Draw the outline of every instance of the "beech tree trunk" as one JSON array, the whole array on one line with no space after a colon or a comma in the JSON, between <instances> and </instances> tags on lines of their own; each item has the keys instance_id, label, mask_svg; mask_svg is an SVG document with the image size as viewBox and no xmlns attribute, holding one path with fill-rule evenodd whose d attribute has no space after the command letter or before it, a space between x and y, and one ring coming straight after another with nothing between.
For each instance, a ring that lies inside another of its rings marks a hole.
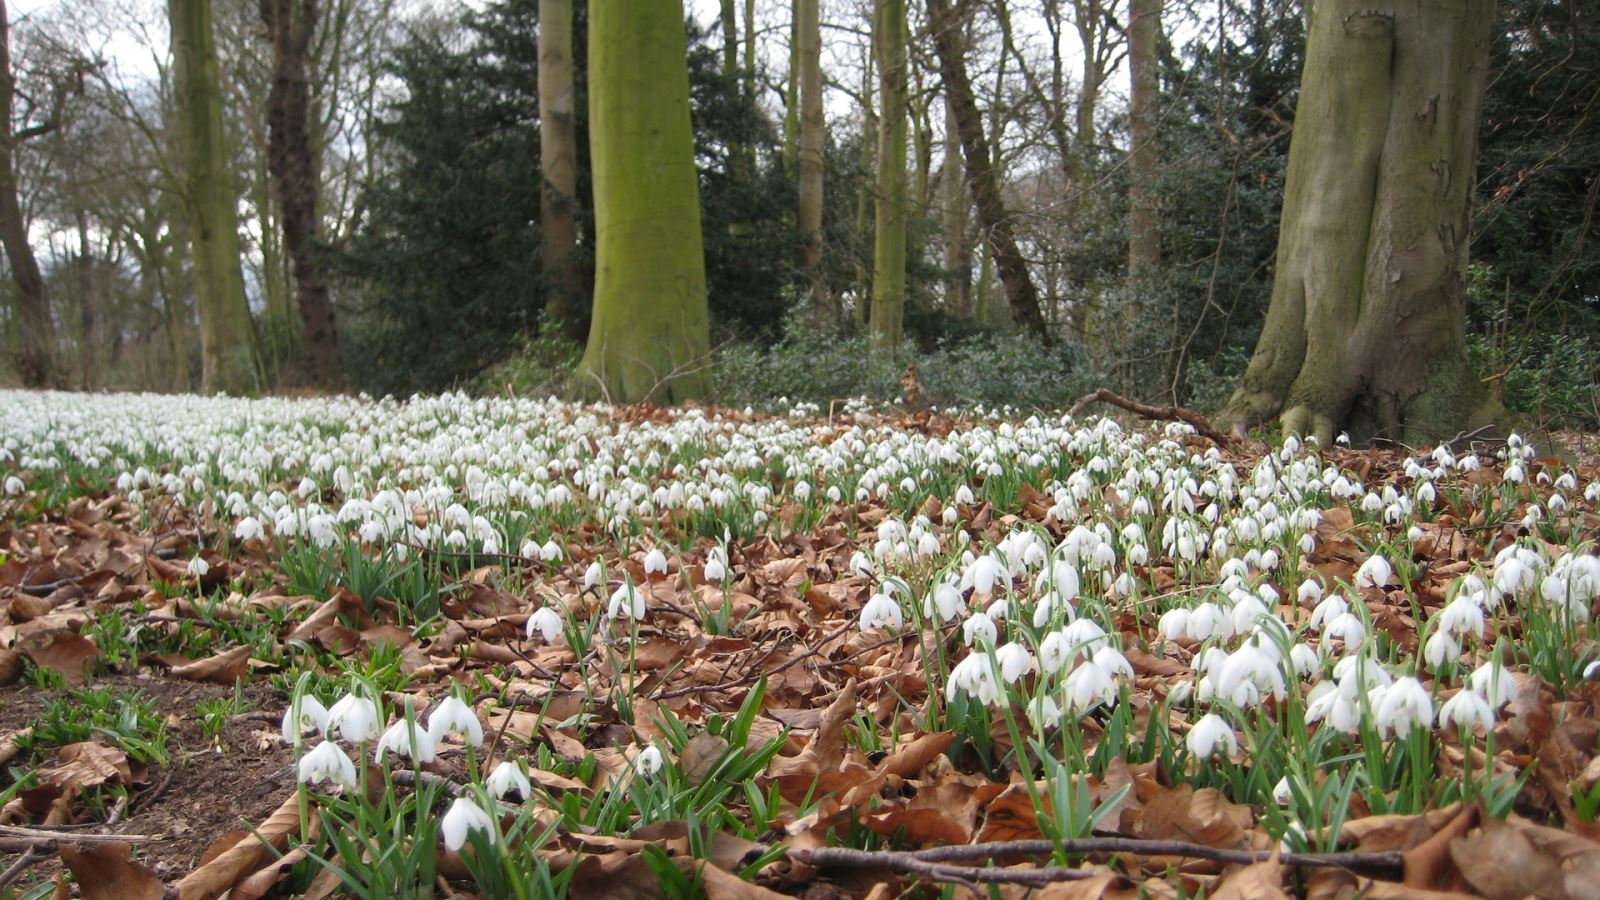
<instances>
[{"instance_id":1,"label":"beech tree trunk","mask_svg":"<svg viewBox=\"0 0 1600 900\"><path fill-rule=\"evenodd\" d=\"M873 346L879 350L896 351L902 338L906 280L907 143L906 12L904 0L875 0L874 37L878 59L880 108L876 162L875 231L873 281L870 324Z\"/></svg>"},{"instance_id":2,"label":"beech tree trunk","mask_svg":"<svg viewBox=\"0 0 1600 900\"><path fill-rule=\"evenodd\" d=\"M186 208L194 262L196 296L200 315L202 346L202 389L209 392L243 393L259 389L259 372L242 273L236 207L222 117L222 98L212 26L210 0L169 0L169 7Z\"/></svg>"},{"instance_id":3,"label":"beech tree trunk","mask_svg":"<svg viewBox=\"0 0 1600 900\"><path fill-rule=\"evenodd\" d=\"M703 397L709 388L709 323L697 178L690 118L685 23L682 0L658 0L646 4L596 3L589 7L590 126L597 239L596 283L590 332L578 375L592 395L615 402L675 403Z\"/></svg>"},{"instance_id":4,"label":"beech tree trunk","mask_svg":"<svg viewBox=\"0 0 1600 900\"><path fill-rule=\"evenodd\" d=\"M41 271L29 240L27 223L19 200L15 161L15 149L20 139L12 127L15 87L11 64L9 18L4 0L0 0L0 111L6 116L0 126L0 239L9 260L16 289L22 344L18 362L19 375L24 385L31 387L57 387L60 375L57 369L57 338Z\"/></svg>"},{"instance_id":5,"label":"beech tree trunk","mask_svg":"<svg viewBox=\"0 0 1600 900\"><path fill-rule=\"evenodd\" d=\"M1128 216L1128 276L1135 281L1153 272L1159 264L1161 255L1155 182L1157 165L1156 137L1157 121L1156 99L1158 91L1157 56L1162 0L1131 0L1128 32L1130 80L1129 129L1130 134ZM1137 319L1137 295L1133 317Z\"/></svg>"},{"instance_id":6,"label":"beech tree trunk","mask_svg":"<svg viewBox=\"0 0 1600 900\"><path fill-rule=\"evenodd\" d=\"M832 319L833 305L828 291L823 264L823 206L825 133L819 0L796 0L800 106L798 226L800 245L799 261L801 273L809 283L810 301L817 321Z\"/></svg>"},{"instance_id":7,"label":"beech tree trunk","mask_svg":"<svg viewBox=\"0 0 1600 900\"><path fill-rule=\"evenodd\" d=\"M1276 417L1286 433L1314 434L1326 444L1342 429L1360 442L1376 438L1414 443L1448 437L1493 419L1497 410L1468 364L1464 333L1469 204L1474 182L1477 124L1485 86L1494 0L1318 0L1314 7L1290 156L1272 299L1258 346L1224 416L1236 429Z\"/></svg>"},{"instance_id":8,"label":"beech tree trunk","mask_svg":"<svg viewBox=\"0 0 1600 900\"><path fill-rule=\"evenodd\" d=\"M943 80L959 131L968 177L981 229L989 246L1015 322L1046 343L1052 340L1043 318L1036 288L1030 279L1025 260L1016 242L1009 214L1004 205L982 122L966 72L958 21L950 12L947 0L928 0L927 6Z\"/></svg>"},{"instance_id":9,"label":"beech tree trunk","mask_svg":"<svg viewBox=\"0 0 1600 900\"><path fill-rule=\"evenodd\" d=\"M320 16L317 0L260 0L260 14L274 53L274 77L268 100L268 161L281 208L284 243L291 263L301 324L301 360L305 382L324 389L335 389L340 382L334 316L325 274L318 258L321 228L318 209L319 173L311 133L312 117L310 83L307 74L307 53Z\"/></svg>"},{"instance_id":10,"label":"beech tree trunk","mask_svg":"<svg viewBox=\"0 0 1600 900\"><path fill-rule=\"evenodd\" d=\"M574 256L577 238L577 153L573 53L573 0L539 0L538 69L541 186L540 231L541 267L546 289L545 310L548 318L572 341L582 341L586 330L581 304L581 275Z\"/></svg>"}]
</instances>

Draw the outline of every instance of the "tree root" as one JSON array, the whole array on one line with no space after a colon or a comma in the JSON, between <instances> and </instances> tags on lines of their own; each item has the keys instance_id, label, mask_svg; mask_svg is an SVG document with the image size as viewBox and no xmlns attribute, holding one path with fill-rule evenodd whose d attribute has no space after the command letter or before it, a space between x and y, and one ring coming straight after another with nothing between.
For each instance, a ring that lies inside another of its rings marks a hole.
<instances>
[{"instance_id":1,"label":"tree root","mask_svg":"<svg viewBox=\"0 0 1600 900\"><path fill-rule=\"evenodd\" d=\"M1198 433L1207 438L1220 447L1229 448L1235 445L1237 439L1216 429L1206 418L1191 410L1175 406L1153 406L1126 398L1106 388L1102 388L1080 398L1069 409L1069 415L1077 416L1090 404L1098 401L1107 403L1150 420L1171 421L1182 421L1194 427Z\"/></svg>"}]
</instances>

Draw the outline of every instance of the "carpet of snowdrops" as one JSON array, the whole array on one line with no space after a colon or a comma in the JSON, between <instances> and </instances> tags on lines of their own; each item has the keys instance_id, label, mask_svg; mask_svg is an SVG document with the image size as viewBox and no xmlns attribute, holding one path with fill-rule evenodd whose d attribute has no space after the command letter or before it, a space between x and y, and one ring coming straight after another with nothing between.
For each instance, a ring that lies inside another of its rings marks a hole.
<instances>
[{"instance_id":1,"label":"carpet of snowdrops","mask_svg":"<svg viewBox=\"0 0 1600 900\"><path fill-rule=\"evenodd\" d=\"M91 844L98 856L59 854L87 896L112 871L196 896L284 894L398 896L449 890L485 896L609 895L624 881L643 893L765 896L818 890L888 897L911 885L1120 896L1405 895L1406 890L1579 897L1600 873L1600 650L1592 615L1600 584L1600 480L1519 439L1429 448L1216 447L1188 428L999 411L915 415L854 404L832 414L605 407L473 397L261 399L0 392L0 593L6 698L129 677L270 686L271 708L227 720L282 749L289 783L247 839L175 866L143 866L140 840ZM87 801L120 777L84 778L69 748L6 739L3 828L81 827L105 822L105 805ZM163 755L156 765L228 768L220 752ZM27 791L75 777L50 803L22 802ZM121 788L137 802L140 786L123 760ZM103 735L87 741L114 755L134 752Z\"/></svg>"}]
</instances>

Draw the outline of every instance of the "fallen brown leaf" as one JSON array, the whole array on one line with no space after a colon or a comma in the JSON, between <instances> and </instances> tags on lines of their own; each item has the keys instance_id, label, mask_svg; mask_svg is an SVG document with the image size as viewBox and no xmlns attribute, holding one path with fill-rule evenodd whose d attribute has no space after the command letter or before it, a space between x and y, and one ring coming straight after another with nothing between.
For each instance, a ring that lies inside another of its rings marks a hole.
<instances>
[{"instance_id":1,"label":"fallen brown leaf","mask_svg":"<svg viewBox=\"0 0 1600 900\"><path fill-rule=\"evenodd\" d=\"M247 670L253 648L247 645L242 645L219 654L174 667L170 672L175 676L183 679L218 684L231 685L244 675Z\"/></svg>"},{"instance_id":2,"label":"fallen brown leaf","mask_svg":"<svg viewBox=\"0 0 1600 900\"><path fill-rule=\"evenodd\" d=\"M107 842L82 845L61 845L59 852L60 858L72 873L74 881L80 886L82 900L160 900L163 895L162 882L153 872L141 864L130 860L130 844L118 842Z\"/></svg>"}]
</instances>

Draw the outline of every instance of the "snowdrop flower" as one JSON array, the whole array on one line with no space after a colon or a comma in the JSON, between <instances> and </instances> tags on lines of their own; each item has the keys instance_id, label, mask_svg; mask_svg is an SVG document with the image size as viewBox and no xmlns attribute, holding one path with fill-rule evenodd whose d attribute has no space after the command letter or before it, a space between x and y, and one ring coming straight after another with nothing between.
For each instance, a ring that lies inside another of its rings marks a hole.
<instances>
[{"instance_id":1,"label":"snowdrop flower","mask_svg":"<svg viewBox=\"0 0 1600 900\"><path fill-rule=\"evenodd\" d=\"M1490 703L1492 708L1496 709L1515 698L1516 685L1512 675L1497 659L1492 659L1474 670L1470 676L1470 686Z\"/></svg>"},{"instance_id":2,"label":"snowdrop flower","mask_svg":"<svg viewBox=\"0 0 1600 900\"><path fill-rule=\"evenodd\" d=\"M969 646L976 646L976 642L979 637L985 638L989 646L994 646L998 640L998 630L994 621L988 614L979 612L970 616L964 621L962 626L963 642Z\"/></svg>"},{"instance_id":3,"label":"snowdrop flower","mask_svg":"<svg viewBox=\"0 0 1600 900\"><path fill-rule=\"evenodd\" d=\"M1440 728L1449 728L1452 724L1459 728L1472 730L1481 733L1493 726L1495 715L1489 704L1475 689L1463 688L1441 706L1439 717Z\"/></svg>"},{"instance_id":4,"label":"snowdrop flower","mask_svg":"<svg viewBox=\"0 0 1600 900\"><path fill-rule=\"evenodd\" d=\"M1359 588L1365 587L1384 588L1394 573L1387 559L1375 554L1362 563L1356 574L1355 585Z\"/></svg>"},{"instance_id":5,"label":"snowdrop flower","mask_svg":"<svg viewBox=\"0 0 1600 900\"><path fill-rule=\"evenodd\" d=\"M952 702L962 694L973 697L984 705L997 706L1001 696L999 682L986 654L973 651L951 670L949 681L946 686L946 698Z\"/></svg>"},{"instance_id":6,"label":"snowdrop flower","mask_svg":"<svg viewBox=\"0 0 1600 900\"><path fill-rule=\"evenodd\" d=\"M541 607L528 618L526 625L526 635L530 640L537 633L541 635L546 644L553 644L563 633L563 622L560 614L550 607Z\"/></svg>"},{"instance_id":7,"label":"snowdrop flower","mask_svg":"<svg viewBox=\"0 0 1600 900\"><path fill-rule=\"evenodd\" d=\"M404 717L388 728L378 740L374 754L374 761L381 764L385 753L393 753L398 756L412 759L419 764L425 764L433 761L436 756L434 742L426 730L418 725L415 720L408 721Z\"/></svg>"},{"instance_id":8,"label":"snowdrop flower","mask_svg":"<svg viewBox=\"0 0 1600 900\"><path fill-rule=\"evenodd\" d=\"M210 571L210 565L202 556L194 556L188 563L186 567L187 574L197 578L202 578Z\"/></svg>"},{"instance_id":9,"label":"snowdrop flower","mask_svg":"<svg viewBox=\"0 0 1600 900\"><path fill-rule=\"evenodd\" d=\"M1102 702L1109 704L1115 701L1117 696L1116 686L1110 673L1090 659L1076 667L1068 677L1065 686L1069 705L1073 710L1082 711Z\"/></svg>"},{"instance_id":10,"label":"snowdrop flower","mask_svg":"<svg viewBox=\"0 0 1600 900\"><path fill-rule=\"evenodd\" d=\"M654 574L666 575L668 568L668 563L665 554L658 548L653 548L645 555L643 565L646 576Z\"/></svg>"},{"instance_id":11,"label":"snowdrop flower","mask_svg":"<svg viewBox=\"0 0 1600 900\"><path fill-rule=\"evenodd\" d=\"M1519 461L1507 466L1503 474L1503 482L1513 484L1519 484L1525 481L1526 477L1524 469Z\"/></svg>"},{"instance_id":12,"label":"snowdrop flower","mask_svg":"<svg viewBox=\"0 0 1600 900\"><path fill-rule=\"evenodd\" d=\"M1345 598L1337 594L1331 594L1316 604L1309 621L1309 627L1315 630L1328 624L1349 612L1349 605Z\"/></svg>"},{"instance_id":13,"label":"snowdrop flower","mask_svg":"<svg viewBox=\"0 0 1600 900\"><path fill-rule=\"evenodd\" d=\"M974 591L979 594L991 594L997 585L1002 585L1006 576L1000 563L993 556L985 554L976 560L968 571Z\"/></svg>"},{"instance_id":14,"label":"snowdrop flower","mask_svg":"<svg viewBox=\"0 0 1600 900\"><path fill-rule=\"evenodd\" d=\"M560 562L564 557L564 551L560 544L552 538L539 548L538 555L541 561L548 562Z\"/></svg>"},{"instance_id":15,"label":"snowdrop flower","mask_svg":"<svg viewBox=\"0 0 1600 900\"><path fill-rule=\"evenodd\" d=\"M603 568L600 562L598 560L591 562L586 569L583 578L583 588L586 590L593 588L599 583L603 573Z\"/></svg>"},{"instance_id":16,"label":"snowdrop flower","mask_svg":"<svg viewBox=\"0 0 1600 900\"><path fill-rule=\"evenodd\" d=\"M847 567L849 574L869 579L873 573L873 567L867 556L862 551L858 550L852 554Z\"/></svg>"},{"instance_id":17,"label":"snowdrop flower","mask_svg":"<svg viewBox=\"0 0 1600 900\"><path fill-rule=\"evenodd\" d=\"M1485 631L1485 621L1482 607L1470 596L1460 594L1440 611L1438 627L1451 634L1463 636L1471 633L1481 640Z\"/></svg>"},{"instance_id":18,"label":"snowdrop flower","mask_svg":"<svg viewBox=\"0 0 1600 900\"><path fill-rule=\"evenodd\" d=\"M965 605L960 593L955 586L948 583L940 583L924 601L923 614L931 618L936 615L941 622L947 622L953 619L964 609Z\"/></svg>"},{"instance_id":19,"label":"snowdrop flower","mask_svg":"<svg viewBox=\"0 0 1600 900\"><path fill-rule=\"evenodd\" d=\"M236 540L243 542L262 539L264 532L260 521L256 517L248 516L241 519L236 525L233 533Z\"/></svg>"},{"instance_id":20,"label":"snowdrop flower","mask_svg":"<svg viewBox=\"0 0 1600 900\"><path fill-rule=\"evenodd\" d=\"M644 597L632 584L631 579L626 579L610 596L606 615L607 619L615 619L622 615L635 620L644 617L647 611Z\"/></svg>"},{"instance_id":21,"label":"snowdrop flower","mask_svg":"<svg viewBox=\"0 0 1600 900\"><path fill-rule=\"evenodd\" d=\"M1185 636L1188 632L1190 613L1188 609L1181 607L1176 607L1163 614L1158 621L1158 632L1165 638L1169 640L1176 640Z\"/></svg>"},{"instance_id":22,"label":"snowdrop flower","mask_svg":"<svg viewBox=\"0 0 1600 900\"><path fill-rule=\"evenodd\" d=\"M1034 661L1026 646L1016 642L1010 642L995 650L995 658L999 665L1001 677L1007 684L1014 684L1033 667Z\"/></svg>"},{"instance_id":23,"label":"snowdrop flower","mask_svg":"<svg viewBox=\"0 0 1600 900\"><path fill-rule=\"evenodd\" d=\"M1199 759L1209 759L1219 748L1224 750L1230 756L1238 751L1237 739L1231 726L1217 714L1212 713L1206 715L1192 727L1184 742L1192 755Z\"/></svg>"},{"instance_id":24,"label":"snowdrop flower","mask_svg":"<svg viewBox=\"0 0 1600 900\"><path fill-rule=\"evenodd\" d=\"M1380 728L1391 729L1397 734L1409 731L1413 727L1432 728L1434 710L1429 693L1415 677L1408 676L1396 680L1384 690L1382 698L1375 712Z\"/></svg>"},{"instance_id":25,"label":"snowdrop flower","mask_svg":"<svg viewBox=\"0 0 1600 900\"><path fill-rule=\"evenodd\" d=\"M1066 672L1074 662L1077 652L1066 635L1060 631L1052 631L1044 636L1040 643L1038 653L1040 666L1042 671L1060 674Z\"/></svg>"},{"instance_id":26,"label":"snowdrop flower","mask_svg":"<svg viewBox=\"0 0 1600 900\"><path fill-rule=\"evenodd\" d=\"M430 714L428 720L428 735L437 746L447 735L457 733L461 734L465 743L472 747L481 746L483 741L482 725L471 708L455 695L449 695Z\"/></svg>"},{"instance_id":27,"label":"snowdrop flower","mask_svg":"<svg viewBox=\"0 0 1600 900\"><path fill-rule=\"evenodd\" d=\"M707 555L703 568L703 577L708 582L721 583L727 576L725 557L725 552L718 548L714 548Z\"/></svg>"},{"instance_id":28,"label":"snowdrop flower","mask_svg":"<svg viewBox=\"0 0 1600 900\"><path fill-rule=\"evenodd\" d=\"M1296 643L1290 650L1290 660L1295 672L1300 678L1309 678L1320 673L1321 667L1321 659L1316 650L1304 643Z\"/></svg>"},{"instance_id":29,"label":"snowdrop flower","mask_svg":"<svg viewBox=\"0 0 1600 900\"><path fill-rule=\"evenodd\" d=\"M329 736L336 727L342 738L351 743L361 743L379 737L380 722L376 705L372 700L352 694L347 694L329 708L324 733Z\"/></svg>"},{"instance_id":30,"label":"snowdrop flower","mask_svg":"<svg viewBox=\"0 0 1600 900\"><path fill-rule=\"evenodd\" d=\"M440 829L446 848L453 852L459 851L465 844L469 833L475 831L485 833L492 833L493 821L489 814L473 800L464 796L455 799L443 818Z\"/></svg>"},{"instance_id":31,"label":"snowdrop flower","mask_svg":"<svg viewBox=\"0 0 1600 900\"><path fill-rule=\"evenodd\" d=\"M1430 668L1436 671L1459 660L1462 650L1456 637L1447 628L1439 628L1424 642L1423 657Z\"/></svg>"},{"instance_id":32,"label":"snowdrop flower","mask_svg":"<svg viewBox=\"0 0 1600 900\"><path fill-rule=\"evenodd\" d=\"M653 776L660 771L663 765L663 757L661 751L653 744L643 749L634 759L632 763L635 772L639 775L647 778Z\"/></svg>"},{"instance_id":33,"label":"snowdrop flower","mask_svg":"<svg viewBox=\"0 0 1600 900\"><path fill-rule=\"evenodd\" d=\"M1061 723L1062 715L1059 706L1049 694L1041 692L1029 702L1027 710L1028 721L1036 733L1041 733L1057 727Z\"/></svg>"},{"instance_id":34,"label":"snowdrop flower","mask_svg":"<svg viewBox=\"0 0 1600 900\"><path fill-rule=\"evenodd\" d=\"M1276 802L1281 806L1287 806L1291 802L1293 795L1293 788L1288 775L1284 775L1275 785L1273 791L1273 795Z\"/></svg>"},{"instance_id":35,"label":"snowdrop flower","mask_svg":"<svg viewBox=\"0 0 1600 900\"><path fill-rule=\"evenodd\" d=\"M302 694L299 699L299 723L294 722L295 709L293 704L286 710L282 721L281 732L285 743L294 744L297 738L308 733L327 731L329 712L316 697L309 694Z\"/></svg>"},{"instance_id":36,"label":"snowdrop flower","mask_svg":"<svg viewBox=\"0 0 1600 900\"><path fill-rule=\"evenodd\" d=\"M875 593L862 608L860 622L861 630L866 631L877 628L900 629L903 624L903 615L900 607L893 597L885 593Z\"/></svg>"},{"instance_id":37,"label":"snowdrop flower","mask_svg":"<svg viewBox=\"0 0 1600 900\"><path fill-rule=\"evenodd\" d=\"M1317 580L1308 578L1301 583L1297 591L1297 603L1302 604L1317 604L1323 596L1323 587Z\"/></svg>"},{"instance_id":38,"label":"snowdrop flower","mask_svg":"<svg viewBox=\"0 0 1600 900\"><path fill-rule=\"evenodd\" d=\"M1187 633L1190 639L1196 641L1204 641L1210 639L1226 639L1233 634L1231 618L1216 604L1208 601L1198 605L1190 612L1187 623Z\"/></svg>"},{"instance_id":39,"label":"snowdrop flower","mask_svg":"<svg viewBox=\"0 0 1600 900\"><path fill-rule=\"evenodd\" d=\"M498 799L503 799L515 789L520 800L528 800L532 794L532 788L528 778L517 764L508 759L498 764L486 781L487 789Z\"/></svg>"},{"instance_id":40,"label":"snowdrop flower","mask_svg":"<svg viewBox=\"0 0 1600 900\"><path fill-rule=\"evenodd\" d=\"M1330 682L1322 682L1308 695L1305 720L1309 724L1326 719L1330 727L1345 734L1355 734L1359 728L1360 720L1360 710L1356 700L1346 696L1336 685Z\"/></svg>"},{"instance_id":41,"label":"snowdrop flower","mask_svg":"<svg viewBox=\"0 0 1600 900\"><path fill-rule=\"evenodd\" d=\"M13 475L7 477L4 484L4 489L7 496L17 496L25 492L26 486L20 477Z\"/></svg>"},{"instance_id":42,"label":"snowdrop flower","mask_svg":"<svg viewBox=\"0 0 1600 900\"><path fill-rule=\"evenodd\" d=\"M1361 643L1367 634L1367 629L1360 617L1353 613L1346 612L1336 618L1325 626L1323 633L1325 638L1342 640L1347 648L1352 648Z\"/></svg>"},{"instance_id":43,"label":"snowdrop flower","mask_svg":"<svg viewBox=\"0 0 1600 900\"><path fill-rule=\"evenodd\" d=\"M312 784L328 781L345 788L356 788L357 779L355 767L349 757L333 741L324 741L301 757L297 767L297 775L299 783Z\"/></svg>"}]
</instances>

